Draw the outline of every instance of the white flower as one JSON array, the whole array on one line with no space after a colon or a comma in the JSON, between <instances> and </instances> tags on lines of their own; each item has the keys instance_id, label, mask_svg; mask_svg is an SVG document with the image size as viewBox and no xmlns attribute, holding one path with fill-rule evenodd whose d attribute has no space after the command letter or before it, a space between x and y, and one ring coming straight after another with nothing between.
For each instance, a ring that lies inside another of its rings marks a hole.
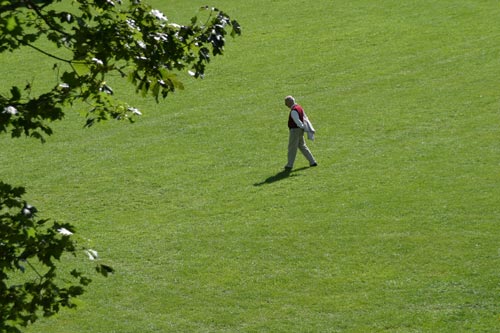
<instances>
[{"instance_id":1,"label":"white flower","mask_svg":"<svg viewBox=\"0 0 500 333\"><path fill-rule=\"evenodd\" d=\"M159 34L155 34L153 38L157 41L167 41L168 39L168 35L163 33L157 33Z\"/></svg>"},{"instance_id":2,"label":"white flower","mask_svg":"<svg viewBox=\"0 0 500 333\"><path fill-rule=\"evenodd\" d=\"M89 259L90 260L94 260L98 259L98 252L94 250L90 249L89 249L85 251Z\"/></svg>"},{"instance_id":3,"label":"white flower","mask_svg":"<svg viewBox=\"0 0 500 333\"><path fill-rule=\"evenodd\" d=\"M61 234L65 236L69 236L74 234L73 233L65 228L60 228L56 230Z\"/></svg>"},{"instance_id":4,"label":"white flower","mask_svg":"<svg viewBox=\"0 0 500 333\"><path fill-rule=\"evenodd\" d=\"M141 31L139 27L137 27L135 20L131 19L127 19L126 22L130 28L134 30Z\"/></svg>"},{"instance_id":5,"label":"white flower","mask_svg":"<svg viewBox=\"0 0 500 333\"><path fill-rule=\"evenodd\" d=\"M59 83L59 87L64 89L68 89L70 88L69 84L65 83L61 83L60 85Z\"/></svg>"},{"instance_id":6,"label":"white flower","mask_svg":"<svg viewBox=\"0 0 500 333\"><path fill-rule=\"evenodd\" d=\"M93 63L94 62L98 65L103 66L104 64L102 60L96 58L92 58Z\"/></svg>"},{"instance_id":7,"label":"white flower","mask_svg":"<svg viewBox=\"0 0 500 333\"><path fill-rule=\"evenodd\" d=\"M12 115L17 115L19 113L17 109L15 107L11 106L8 106L3 109L3 113L4 113Z\"/></svg>"},{"instance_id":8,"label":"white flower","mask_svg":"<svg viewBox=\"0 0 500 333\"><path fill-rule=\"evenodd\" d=\"M150 14L160 20L167 21L167 18L161 11L154 9L150 11Z\"/></svg>"},{"instance_id":9,"label":"white flower","mask_svg":"<svg viewBox=\"0 0 500 333\"><path fill-rule=\"evenodd\" d=\"M144 49L145 49L147 48L146 44L142 41L138 40L140 41L137 41L138 46Z\"/></svg>"},{"instance_id":10,"label":"white flower","mask_svg":"<svg viewBox=\"0 0 500 333\"><path fill-rule=\"evenodd\" d=\"M142 114L137 108L129 107L128 110L129 111L133 113L135 115L142 116Z\"/></svg>"},{"instance_id":11,"label":"white flower","mask_svg":"<svg viewBox=\"0 0 500 333\"><path fill-rule=\"evenodd\" d=\"M188 74L191 76L195 76L196 75L195 72L194 72L190 70L189 69Z\"/></svg>"}]
</instances>

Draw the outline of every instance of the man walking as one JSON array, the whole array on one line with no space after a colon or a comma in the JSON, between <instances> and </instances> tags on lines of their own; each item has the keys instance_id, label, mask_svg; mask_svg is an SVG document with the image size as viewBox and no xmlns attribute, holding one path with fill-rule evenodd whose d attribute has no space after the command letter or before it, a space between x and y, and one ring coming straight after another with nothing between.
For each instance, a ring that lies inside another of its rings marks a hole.
<instances>
[{"instance_id":1,"label":"man walking","mask_svg":"<svg viewBox=\"0 0 500 333\"><path fill-rule=\"evenodd\" d=\"M285 167L285 170L292 170L298 149L299 149L304 156L308 161L311 167L318 166L316 161L306 144L304 138L304 123L305 113L303 109L300 105L295 103L295 99L291 96L287 96L285 99L285 105L290 108L290 111L288 119L289 134L288 155L288 162Z\"/></svg>"}]
</instances>

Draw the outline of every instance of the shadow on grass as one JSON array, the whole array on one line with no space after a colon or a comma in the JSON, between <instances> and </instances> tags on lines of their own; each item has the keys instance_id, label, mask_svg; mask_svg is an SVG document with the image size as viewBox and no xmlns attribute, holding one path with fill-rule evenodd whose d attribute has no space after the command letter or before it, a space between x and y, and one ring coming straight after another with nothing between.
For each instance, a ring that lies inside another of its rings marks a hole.
<instances>
[{"instance_id":1,"label":"shadow on grass","mask_svg":"<svg viewBox=\"0 0 500 333\"><path fill-rule=\"evenodd\" d=\"M292 170L283 170L274 175L269 177L263 181L258 183L255 183L254 186L261 186L266 184L270 184L290 177L295 176L293 173L306 169L308 169L308 167L303 167L298 169Z\"/></svg>"}]
</instances>

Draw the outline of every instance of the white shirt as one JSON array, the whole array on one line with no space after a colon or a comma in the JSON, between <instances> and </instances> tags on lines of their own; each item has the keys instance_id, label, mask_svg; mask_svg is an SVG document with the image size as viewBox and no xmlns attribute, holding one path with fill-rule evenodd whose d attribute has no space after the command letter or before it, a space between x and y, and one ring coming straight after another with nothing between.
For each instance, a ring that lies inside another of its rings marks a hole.
<instances>
[{"instance_id":1,"label":"white shirt","mask_svg":"<svg viewBox=\"0 0 500 333\"><path fill-rule=\"evenodd\" d=\"M307 116L304 111L304 122L301 121L298 113L295 109L291 111L291 116L293 120L299 128L303 129L307 133L308 139L313 140L314 140L315 129L314 128L312 124L307 117Z\"/></svg>"},{"instance_id":2,"label":"white shirt","mask_svg":"<svg viewBox=\"0 0 500 333\"><path fill-rule=\"evenodd\" d=\"M291 116L294 121L299 128L304 129L304 125L303 123L300 119L298 112L296 110L292 110L291 112Z\"/></svg>"}]
</instances>

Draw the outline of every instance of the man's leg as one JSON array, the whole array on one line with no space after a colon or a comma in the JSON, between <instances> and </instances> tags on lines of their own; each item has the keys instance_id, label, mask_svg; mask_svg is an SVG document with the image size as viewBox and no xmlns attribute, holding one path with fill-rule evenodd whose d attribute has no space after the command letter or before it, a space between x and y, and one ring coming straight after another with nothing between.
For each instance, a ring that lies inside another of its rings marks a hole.
<instances>
[{"instance_id":1,"label":"man's leg","mask_svg":"<svg viewBox=\"0 0 500 333\"><path fill-rule=\"evenodd\" d=\"M317 163L314 157L307 146L305 141L303 135L301 135L298 142L298 147L302 153L308 161L311 166L314 165L318 164Z\"/></svg>"},{"instance_id":2,"label":"man's leg","mask_svg":"<svg viewBox=\"0 0 500 333\"><path fill-rule=\"evenodd\" d=\"M293 128L291 129L290 130L289 136L288 153L288 162L285 168L293 168L294 162L296 157L297 151L299 144L300 138L303 137L303 130L298 128Z\"/></svg>"}]
</instances>

